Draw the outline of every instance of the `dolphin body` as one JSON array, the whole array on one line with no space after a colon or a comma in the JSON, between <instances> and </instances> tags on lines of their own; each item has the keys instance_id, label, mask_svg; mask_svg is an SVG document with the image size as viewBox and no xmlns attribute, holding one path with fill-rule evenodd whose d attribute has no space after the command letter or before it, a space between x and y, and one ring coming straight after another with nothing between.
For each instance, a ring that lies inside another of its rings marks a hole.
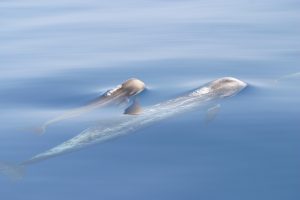
<instances>
[{"instance_id":1,"label":"dolphin body","mask_svg":"<svg viewBox=\"0 0 300 200\"><path fill-rule=\"evenodd\" d=\"M125 135L145 126L181 113L184 113L193 110L206 103L222 99L228 97L234 96L246 87L246 83L235 78L229 77L224 77L211 82L202 87L201 87L186 95L147 107L143 110L143 114L136 116L123 116L120 123L105 127L95 127L86 129L78 135L67 141L51 149L37 155L17 165L13 165L5 163L0 164L0 170L8 175L17 179L20 178L25 167L31 164L57 156L70 152L78 150L91 145L109 140L120 136Z\"/></svg>"},{"instance_id":2,"label":"dolphin body","mask_svg":"<svg viewBox=\"0 0 300 200\"><path fill-rule=\"evenodd\" d=\"M41 134L45 132L47 127L52 124L57 122L75 117L79 116L88 112L115 102L120 102L128 100L131 97L141 92L145 89L145 84L140 80L133 78L132 78L119 85L114 88L109 90L88 105L81 107L77 109L71 110L62 115L50 120L47 121L35 131ZM124 113L127 114L132 114L130 113Z\"/></svg>"}]
</instances>

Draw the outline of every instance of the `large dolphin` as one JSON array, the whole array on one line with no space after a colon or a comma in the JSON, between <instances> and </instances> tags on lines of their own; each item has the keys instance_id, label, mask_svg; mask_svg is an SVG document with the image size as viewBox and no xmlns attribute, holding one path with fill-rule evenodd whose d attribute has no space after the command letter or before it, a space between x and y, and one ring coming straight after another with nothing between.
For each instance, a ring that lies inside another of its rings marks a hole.
<instances>
[{"instance_id":1,"label":"large dolphin","mask_svg":"<svg viewBox=\"0 0 300 200\"><path fill-rule=\"evenodd\" d=\"M47 121L40 127L36 129L36 132L40 133L40 134L45 132L46 128L50 125L57 122L75 117L79 116L86 113L103 106L116 102L122 102L128 100L130 97L135 95L141 92L145 89L145 85L142 81L135 78L132 78L119 85L114 88L109 90L102 95L98 98L89 104L85 106L72 110L69 111L53 119ZM132 114L130 113L125 113L128 114ZM137 113L132 113L135 114Z\"/></svg>"},{"instance_id":2,"label":"large dolphin","mask_svg":"<svg viewBox=\"0 0 300 200\"><path fill-rule=\"evenodd\" d=\"M201 87L186 95L144 108L143 114L136 116L124 116L119 123L105 127L100 126L86 129L78 135L71 139L51 149L37 155L17 165L13 165L6 163L0 164L0 170L6 174L19 179L23 173L24 168L29 165L44 160L70 152L78 150L91 145L109 140L132 132L145 126L181 113L184 113L195 109L200 106L210 102L228 97L233 96L243 90L247 85L246 83L235 78L229 77L224 77L211 82L202 87Z\"/></svg>"}]
</instances>

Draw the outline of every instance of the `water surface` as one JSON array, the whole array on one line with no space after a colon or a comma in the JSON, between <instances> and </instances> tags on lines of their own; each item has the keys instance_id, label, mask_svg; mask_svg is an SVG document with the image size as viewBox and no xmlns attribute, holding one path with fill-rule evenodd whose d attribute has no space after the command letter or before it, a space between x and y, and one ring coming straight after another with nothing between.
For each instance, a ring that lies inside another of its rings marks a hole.
<instances>
[{"instance_id":1,"label":"water surface","mask_svg":"<svg viewBox=\"0 0 300 200\"><path fill-rule=\"evenodd\" d=\"M129 0L125 1L73 0L15 0L0 2L1 19L0 44L0 107L1 113L0 160L17 163L61 143L98 123L106 124L119 117L123 111L122 107L102 109L84 116L52 125L42 137L32 133L31 129L69 109L84 105L112 87L131 77L137 77L147 84L148 90L138 98L144 107L181 95L210 81L225 76L233 76L248 83L249 87L239 95L221 103L221 109L215 120L209 124L205 124L205 109L201 109L166 120L121 138L30 166L22 182L12 183L4 176L0 177L1 199L31 199L74 199L99 198L108 200L123 199L179 199L280 200L298 200L300 196L300 135L299 115L300 109L300 76L274 81L280 77L300 71L300 25L300 5L298 0L233 0L229 1L213 0L207 1Z\"/></svg>"}]
</instances>

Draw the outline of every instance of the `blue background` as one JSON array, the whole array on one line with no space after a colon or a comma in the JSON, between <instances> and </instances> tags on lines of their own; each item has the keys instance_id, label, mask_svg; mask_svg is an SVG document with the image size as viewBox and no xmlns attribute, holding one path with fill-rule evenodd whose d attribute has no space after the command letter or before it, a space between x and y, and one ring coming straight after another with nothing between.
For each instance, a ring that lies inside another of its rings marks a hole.
<instances>
[{"instance_id":1,"label":"blue background","mask_svg":"<svg viewBox=\"0 0 300 200\"><path fill-rule=\"evenodd\" d=\"M108 200L124 199L163 200L167 199L248 200L300 200L300 116L300 76L283 79L278 82L274 80L286 75L300 72L300 4L298 0L205 0L125 0L102 1L98 0L2 0L0 4L0 44L0 161L18 163L61 143L97 123L107 124L123 112L121 107L98 110L87 115L50 126L45 135L37 136L30 130L69 109L80 107L116 85L131 77L137 77L147 84L148 90L140 97L141 105L147 106L175 97L222 76L233 76L248 83L249 87L239 95L222 102L221 109L215 120L208 125L204 123L205 110L201 109L165 120L121 138L29 166L22 182L12 182L5 176L0 176L0 199L15 200L103 199Z\"/></svg>"}]
</instances>

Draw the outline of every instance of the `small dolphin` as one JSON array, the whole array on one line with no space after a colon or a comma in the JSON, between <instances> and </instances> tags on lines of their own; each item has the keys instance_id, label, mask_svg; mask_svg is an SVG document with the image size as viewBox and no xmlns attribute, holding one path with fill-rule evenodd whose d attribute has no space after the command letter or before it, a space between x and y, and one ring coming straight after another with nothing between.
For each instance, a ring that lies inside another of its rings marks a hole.
<instances>
[{"instance_id":1,"label":"small dolphin","mask_svg":"<svg viewBox=\"0 0 300 200\"><path fill-rule=\"evenodd\" d=\"M137 116L124 116L119 123L109 125L106 127L100 126L86 129L78 135L67 141L51 149L37 155L23 162L18 165L14 165L6 163L0 163L0 171L17 179L21 177L26 166L57 156L62 155L66 153L75 151L91 145L109 140L135 131L141 128L164 119L183 113L197 109L199 106L228 97L234 96L246 87L247 83L231 77L224 77L211 82L204 86L199 88L188 94L183 96L150 106L144 109L142 114Z\"/></svg>"},{"instance_id":2,"label":"small dolphin","mask_svg":"<svg viewBox=\"0 0 300 200\"><path fill-rule=\"evenodd\" d=\"M41 134L45 132L47 127L52 124L61 121L75 117L76 117L91 111L103 106L110 104L110 103L127 101L130 97L134 96L141 92L145 89L145 84L140 80L133 78L132 78L117 86L113 89L111 89L106 92L98 98L91 103L87 105L67 112L62 115L55 118L47 121L40 127L34 130L37 130L35 131ZM128 112L125 114L133 114L129 112ZM135 106L134 104L131 106Z\"/></svg>"}]
</instances>

